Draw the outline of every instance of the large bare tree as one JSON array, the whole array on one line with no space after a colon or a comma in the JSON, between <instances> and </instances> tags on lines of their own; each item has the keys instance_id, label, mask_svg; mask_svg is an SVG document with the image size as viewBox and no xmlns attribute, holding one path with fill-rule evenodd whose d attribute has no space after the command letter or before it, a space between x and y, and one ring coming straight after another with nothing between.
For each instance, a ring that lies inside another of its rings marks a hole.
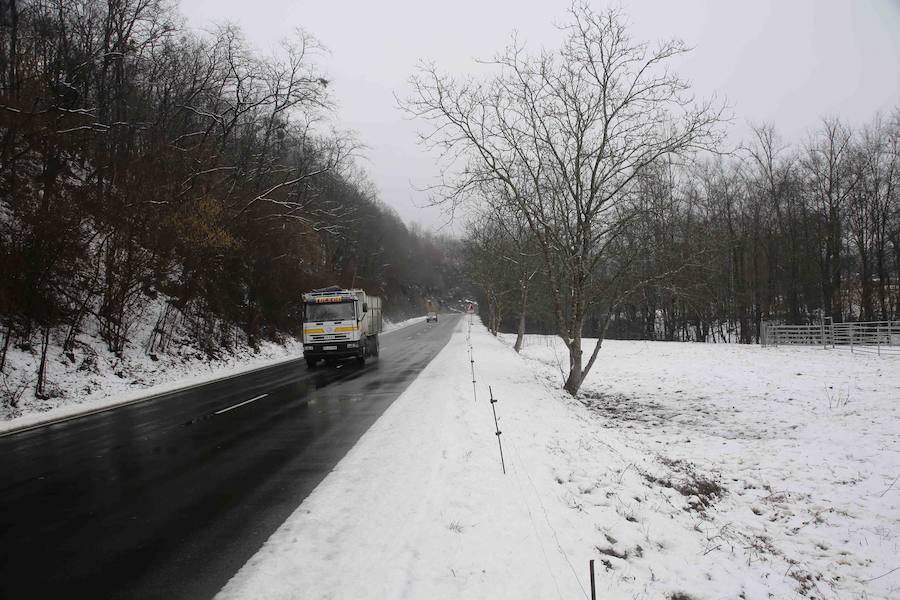
<instances>
[{"instance_id":1,"label":"large bare tree","mask_svg":"<svg viewBox=\"0 0 900 600\"><path fill-rule=\"evenodd\" d=\"M492 60L482 63L491 73L482 79L457 79L442 73L433 65L422 65L411 80L414 92L402 107L429 124L422 141L442 151L447 163L447 177L434 189L436 201L455 203L476 199L504 198L527 222L540 248L552 291L559 336L568 348L571 362L565 389L574 396L596 360L602 336L585 366L582 354L582 330L589 315L606 313L617 296L615 282L618 271L606 259L639 212L632 192L637 178L660 160L715 146L723 110L711 101L696 102L686 82L669 68L673 60L689 51L681 41L671 40L652 45L631 39L624 16L614 9L596 13L586 4L572 4L560 48L531 55L516 38ZM499 185L505 189L505 194L483 194Z\"/></svg>"}]
</instances>

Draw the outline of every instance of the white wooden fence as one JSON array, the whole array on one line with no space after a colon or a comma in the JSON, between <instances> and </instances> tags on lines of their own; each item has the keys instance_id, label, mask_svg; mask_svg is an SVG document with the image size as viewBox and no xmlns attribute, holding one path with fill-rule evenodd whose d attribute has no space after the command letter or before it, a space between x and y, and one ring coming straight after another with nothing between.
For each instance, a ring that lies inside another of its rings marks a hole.
<instances>
[{"instance_id":1,"label":"white wooden fence","mask_svg":"<svg viewBox=\"0 0 900 600\"><path fill-rule=\"evenodd\" d=\"M882 354L900 354L900 321L879 321L877 322L860 322L838 323L823 322L815 325L788 325L763 322L761 333L761 342L763 346L796 345L821 346L825 348L847 347L853 352L864 352Z\"/></svg>"}]
</instances>

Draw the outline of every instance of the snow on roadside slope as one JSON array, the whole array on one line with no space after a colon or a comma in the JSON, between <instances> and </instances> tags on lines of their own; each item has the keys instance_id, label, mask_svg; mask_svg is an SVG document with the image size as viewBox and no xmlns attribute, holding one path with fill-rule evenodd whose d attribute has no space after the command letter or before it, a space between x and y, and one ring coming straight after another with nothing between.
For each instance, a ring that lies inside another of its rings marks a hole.
<instances>
[{"instance_id":1,"label":"snow on roadside slope","mask_svg":"<svg viewBox=\"0 0 900 600\"><path fill-rule=\"evenodd\" d=\"M109 352L104 342L96 335L82 334L73 361L66 357L58 343L48 350L47 377L54 392L52 397L44 400L33 398L33 386L39 358L35 353L12 347L8 350L7 363L0 384L6 387L32 386L24 391L16 410L0 406L0 433L80 414L196 385L301 358L303 353L302 341L287 337L281 344L263 340L255 351L245 345L233 348L214 360L188 344L174 344L175 352L159 353L154 361L139 345L129 342L120 357ZM386 320L384 325L385 334L424 320L424 315L395 323ZM135 338L142 339L153 323L145 320Z\"/></svg>"},{"instance_id":2,"label":"snow on roadside slope","mask_svg":"<svg viewBox=\"0 0 900 600\"><path fill-rule=\"evenodd\" d=\"M383 329L384 333L388 333L394 331L407 327L416 323L423 322L426 318L423 316L416 317L396 322L396 323L386 320L385 319Z\"/></svg>"},{"instance_id":3,"label":"snow on roadside slope","mask_svg":"<svg viewBox=\"0 0 900 600\"><path fill-rule=\"evenodd\" d=\"M719 345L607 342L598 371L587 381L584 396L575 401L559 391L561 348L553 338L531 337L523 359L478 326L472 328L479 399L473 402L464 322L449 344L219 595L227 598L587 598L589 559L596 558L599 598L690 598L891 597L900 586L896 575L866 581L896 568L900 535L900 485L890 488L890 478L900 473L900 449L897 442L900 375L897 359L861 358L813 349L769 349ZM508 474L501 474L486 385L495 393Z\"/></svg>"},{"instance_id":4,"label":"snow on roadside slope","mask_svg":"<svg viewBox=\"0 0 900 600\"><path fill-rule=\"evenodd\" d=\"M246 348L221 360L213 361L198 359L179 360L175 357L164 357L157 363L139 358L131 361L127 358L105 362L92 373L83 373L66 368L63 360L48 364L48 370L56 386L72 390L65 398L55 398L51 401L35 401L26 406L27 410L0 423L0 433L102 409L244 373L256 369L270 367L282 362L294 360L302 356L302 344L293 340L282 345L266 342L255 353ZM30 364L23 368L29 373L37 368ZM116 371L123 372L122 376L115 375Z\"/></svg>"},{"instance_id":5,"label":"snow on roadside slope","mask_svg":"<svg viewBox=\"0 0 900 600\"><path fill-rule=\"evenodd\" d=\"M81 334L79 344L71 359L62 351L61 344L53 344L48 351L46 374L50 395L44 399L34 398L34 385L39 358L36 352L10 348L1 382L6 389L19 389L21 394L17 407L0 406L0 432L75 415L263 367L302 357L302 343L293 339L284 340L281 344L263 341L255 351L246 345L235 347L214 359L189 344L173 344L174 350L168 353L159 353L154 361L139 345L129 342L120 356L109 352L104 342L96 335Z\"/></svg>"}]
</instances>

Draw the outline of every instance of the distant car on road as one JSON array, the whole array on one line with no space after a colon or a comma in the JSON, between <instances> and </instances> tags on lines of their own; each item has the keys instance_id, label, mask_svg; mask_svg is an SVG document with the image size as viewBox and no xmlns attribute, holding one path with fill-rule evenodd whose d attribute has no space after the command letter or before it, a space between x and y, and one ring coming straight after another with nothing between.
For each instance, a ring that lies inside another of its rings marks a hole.
<instances>
[{"instance_id":1,"label":"distant car on road","mask_svg":"<svg viewBox=\"0 0 900 600\"><path fill-rule=\"evenodd\" d=\"M426 316L426 322L437 322L438 320L438 316L436 312L428 312Z\"/></svg>"}]
</instances>

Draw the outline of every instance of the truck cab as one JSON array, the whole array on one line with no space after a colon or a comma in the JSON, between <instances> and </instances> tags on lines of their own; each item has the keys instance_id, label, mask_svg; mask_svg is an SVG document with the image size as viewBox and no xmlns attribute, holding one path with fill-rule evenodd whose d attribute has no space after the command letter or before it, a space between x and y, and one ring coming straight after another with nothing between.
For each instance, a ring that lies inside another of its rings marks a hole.
<instances>
[{"instance_id":1,"label":"truck cab","mask_svg":"<svg viewBox=\"0 0 900 600\"><path fill-rule=\"evenodd\" d=\"M303 295L303 334L304 356L309 368L314 368L321 359L329 363L344 358L355 358L363 365L368 357L377 356L379 352L378 335L382 330L381 302L379 297L370 295L360 289L344 289L333 286L328 288L317 289Z\"/></svg>"}]
</instances>

